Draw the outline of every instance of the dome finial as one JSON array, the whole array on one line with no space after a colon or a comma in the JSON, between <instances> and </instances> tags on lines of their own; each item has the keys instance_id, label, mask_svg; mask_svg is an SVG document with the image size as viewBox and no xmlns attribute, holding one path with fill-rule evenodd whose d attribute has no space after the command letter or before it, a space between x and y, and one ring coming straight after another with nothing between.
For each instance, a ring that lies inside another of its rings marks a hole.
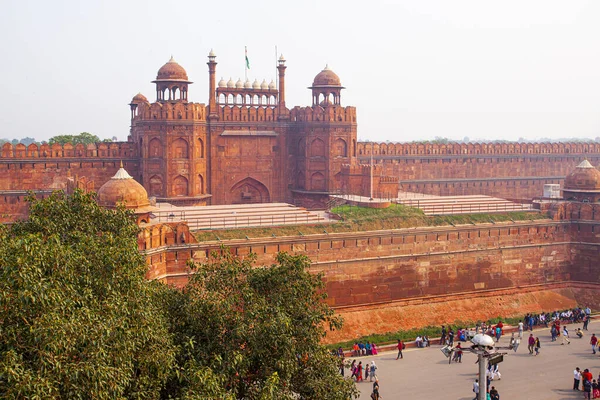
<instances>
[{"instance_id":1,"label":"dome finial","mask_svg":"<svg viewBox=\"0 0 600 400\"><path fill-rule=\"evenodd\" d=\"M120 168L124 168L122 159L120 162Z\"/></svg>"}]
</instances>

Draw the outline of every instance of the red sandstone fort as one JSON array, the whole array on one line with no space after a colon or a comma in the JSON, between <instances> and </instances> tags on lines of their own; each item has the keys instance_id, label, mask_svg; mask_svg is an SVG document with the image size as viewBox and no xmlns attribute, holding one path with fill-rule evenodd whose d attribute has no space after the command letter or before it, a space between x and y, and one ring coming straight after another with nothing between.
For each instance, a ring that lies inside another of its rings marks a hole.
<instances>
[{"instance_id":1,"label":"red sandstone fort","mask_svg":"<svg viewBox=\"0 0 600 400\"><path fill-rule=\"evenodd\" d=\"M306 253L313 262L312 270L324 273L331 304L346 317L346 328L331 339L435 323L555 309L583 303L599 307L600 269L600 170L600 143L504 143L500 144L357 143L357 109L342 106L342 80L327 67L316 75L310 87L312 106L288 108L285 99L285 58L278 59L278 82L218 81L216 55L211 51L208 57L208 105L187 101L191 83L184 68L171 59L157 71L155 102L138 93L130 102L131 126L128 141L87 145L3 145L0 160L0 211L4 223L27 215L26 195L29 190L42 197L53 190L79 188L98 191L98 202L109 207L123 200L138 211L138 220L142 225L139 244L149 263L149 277L180 285L188 278L187 260L203 261L224 243L237 255L257 254L259 263L271 263L278 251ZM154 202L182 206L193 206L287 202L310 209L325 209L332 195L346 194L393 198L399 190L434 195L489 195L525 203L542 196L544 184L561 184L564 200L539 203L550 218L542 220L315 235L196 243L186 221L154 223L149 218Z\"/></svg>"}]
</instances>

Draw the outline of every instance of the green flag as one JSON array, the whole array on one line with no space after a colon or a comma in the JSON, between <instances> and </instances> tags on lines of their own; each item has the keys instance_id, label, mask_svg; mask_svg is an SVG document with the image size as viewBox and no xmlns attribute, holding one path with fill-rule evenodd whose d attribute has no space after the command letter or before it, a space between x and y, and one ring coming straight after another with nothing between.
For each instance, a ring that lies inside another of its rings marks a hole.
<instances>
[{"instance_id":1,"label":"green flag","mask_svg":"<svg viewBox=\"0 0 600 400\"><path fill-rule=\"evenodd\" d=\"M250 69L250 65L247 53L247 47L245 47L245 55L246 69Z\"/></svg>"}]
</instances>

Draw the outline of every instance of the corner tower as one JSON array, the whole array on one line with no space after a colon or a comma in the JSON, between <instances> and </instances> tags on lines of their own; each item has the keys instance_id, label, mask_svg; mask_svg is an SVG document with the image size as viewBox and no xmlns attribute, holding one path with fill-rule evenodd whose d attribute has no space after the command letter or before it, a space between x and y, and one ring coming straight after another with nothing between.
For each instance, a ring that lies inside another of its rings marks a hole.
<instances>
[{"instance_id":1,"label":"corner tower","mask_svg":"<svg viewBox=\"0 0 600 400\"><path fill-rule=\"evenodd\" d=\"M356 157L356 139L357 135L356 112L355 107L341 107L341 92L344 88L338 75L327 66L316 75L310 88L312 95L312 107L296 107L291 110L290 119L294 126L292 133L290 152L296 156L295 168L291 173L295 202L309 208L323 208L330 194L339 193L345 193L342 176L342 165L355 163Z\"/></svg>"},{"instance_id":2,"label":"corner tower","mask_svg":"<svg viewBox=\"0 0 600 400\"><path fill-rule=\"evenodd\" d=\"M137 145L141 159L141 175L138 179L150 195L158 200L178 205L205 205L209 196L206 190L207 169L206 162L206 108L204 104L188 102L188 90L190 83L186 70L172 58L158 70L156 79L152 82L156 84L156 101L152 104L141 94L136 95L130 104L131 112L131 140Z\"/></svg>"}]
</instances>

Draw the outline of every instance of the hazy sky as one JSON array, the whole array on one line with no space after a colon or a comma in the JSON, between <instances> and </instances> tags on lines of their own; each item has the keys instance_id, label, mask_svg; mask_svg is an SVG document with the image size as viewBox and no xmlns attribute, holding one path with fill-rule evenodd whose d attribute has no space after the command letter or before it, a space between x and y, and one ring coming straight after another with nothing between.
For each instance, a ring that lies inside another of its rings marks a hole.
<instances>
[{"instance_id":1,"label":"hazy sky","mask_svg":"<svg viewBox=\"0 0 600 400\"><path fill-rule=\"evenodd\" d=\"M596 138L600 133L600 1L551 0L487 1L476 0L348 1L307 0L299 1L154 1L104 0L56 1L3 0L0 15L0 77L0 137L15 138L30 136L42 141L57 134L74 134L85 130L103 138L115 136L125 141L129 131L129 102L138 91L155 101L154 80L157 70L173 55L195 83L190 88L190 101L208 103L207 55L212 47L217 55L217 79L244 77L244 46L248 46L251 79L275 79L275 45L287 58L286 105L310 105L311 95L307 88L326 63L339 75L345 88L341 104L357 106L359 139L408 141L438 137L495 139L583 137Z\"/></svg>"}]
</instances>

